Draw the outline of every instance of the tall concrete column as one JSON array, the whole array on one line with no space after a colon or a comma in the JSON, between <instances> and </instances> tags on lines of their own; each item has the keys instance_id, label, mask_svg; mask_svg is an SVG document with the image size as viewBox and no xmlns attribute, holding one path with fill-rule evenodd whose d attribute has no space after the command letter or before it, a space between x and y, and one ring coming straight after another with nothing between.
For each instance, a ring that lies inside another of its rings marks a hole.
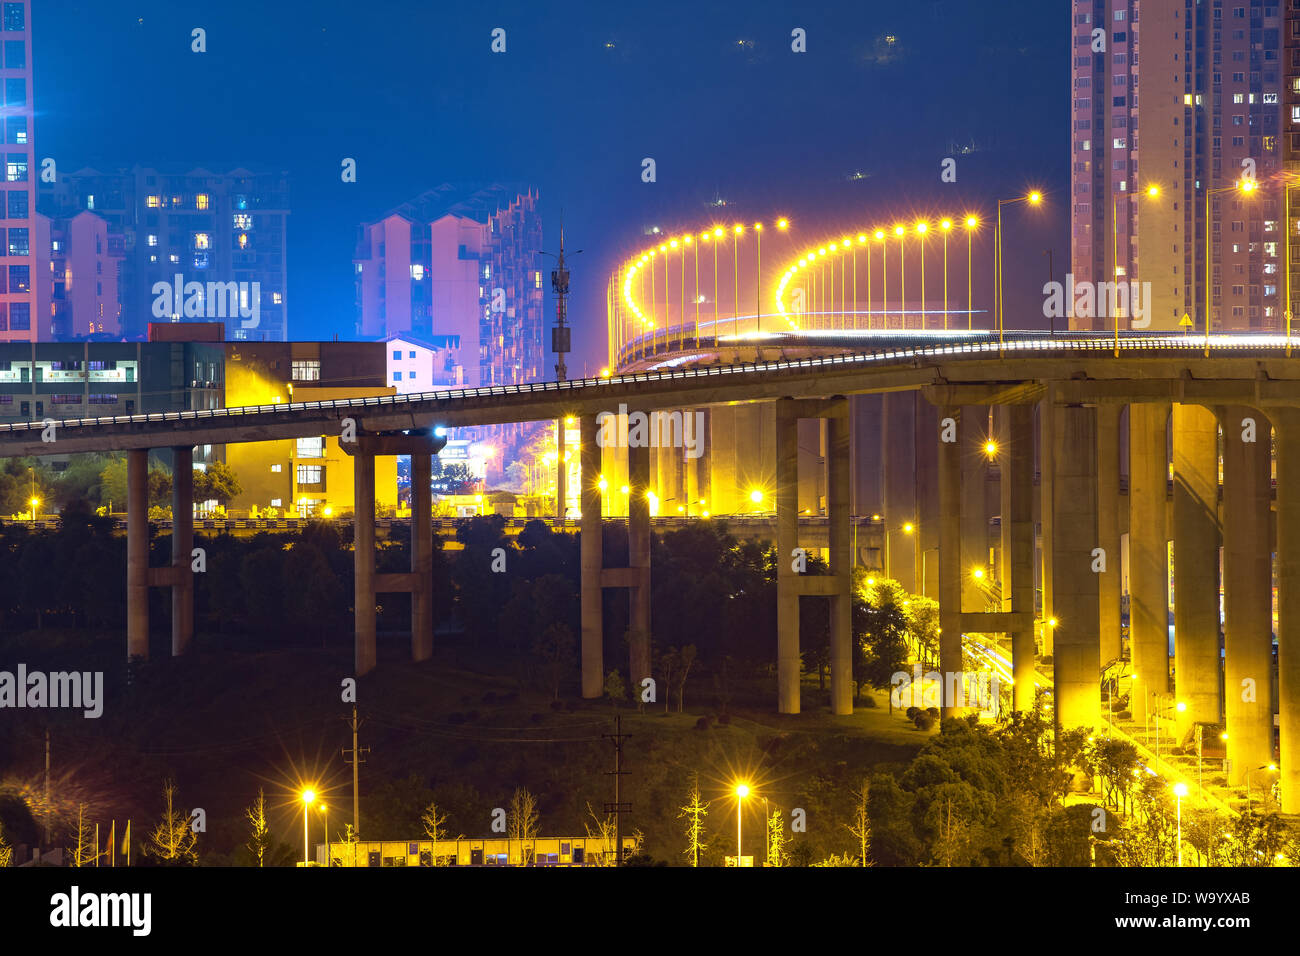
<instances>
[{"instance_id":1,"label":"tall concrete column","mask_svg":"<svg viewBox=\"0 0 1300 956\"><path fill-rule=\"evenodd\" d=\"M148 595L149 560L148 495L148 450L134 449L127 452L127 622L128 658L149 659L149 618Z\"/></svg>"},{"instance_id":2,"label":"tall concrete column","mask_svg":"<svg viewBox=\"0 0 1300 956\"><path fill-rule=\"evenodd\" d=\"M595 700L603 695L604 674L603 663L603 609L601 571L603 566L602 495L597 483L601 474L601 450L597 442L599 427L595 415L588 414L581 417L581 532L580 541L581 671L582 697Z\"/></svg>"},{"instance_id":3,"label":"tall concrete column","mask_svg":"<svg viewBox=\"0 0 1300 956\"><path fill-rule=\"evenodd\" d=\"M187 652L192 638L194 627L194 581L191 558L193 546L193 471L191 446L173 447L172 516L173 520L172 561L175 577L172 587L172 654L177 657Z\"/></svg>"},{"instance_id":4,"label":"tall concrete column","mask_svg":"<svg viewBox=\"0 0 1300 956\"><path fill-rule=\"evenodd\" d=\"M412 592L412 659L417 662L431 659L433 649L433 608L432 591L433 539L432 528L431 455L427 453L414 453L411 457L412 515L411 552L411 569L415 576Z\"/></svg>"},{"instance_id":5,"label":"tall concrete column","mask_svg":"<svg viewBox=\"0 0 1300 956\"><path fill-rule=\"evenodd\" d=\"M776 427L776 462L777 588L777 632L778 712L795 715L800 712L799 594L796 588L796 573L792 566L792 553L798 546L798 420L786 400L777 402Z\"/></svg>"},{"instance_id":6,"label":"tall concrete column","mask_svg":"<svg viewBox=\"0 0 1300 956\"><path fill-rule=\"evenodd\" d=\"M939 540L938 527L939 505L938 478L938 431L939 409L918 395L916 399L914 443L916 516L915 523L915 535L909 546L914 550L914 576L916 580L916 592L932 599L938 600L938 553Z\"/></svg>"},{"instance_id":7,"label":"tall concrete column","mask_svg":"<svg viewBox=\"0 0 1300 956\"><path fill-rule=\"evenodd\" d=\"M354 665L356 676L362 676L374 668L377 662L376 640L375 585L375 467L373 454L358 449L353 455L354 471Z\"/></svg>"},{"instance_id":8,"label":"tall concrete column","mask_svg":"<svg viewBox=\"0 0 1300 956\"><path fill-rule=\"evenodd\" d=\"M1130 641L1132 665L1137 677L1131 699L1131 711L1135 719L1145 723L1155 716L1155 696L1168 692L1168 585L1166 511L1167 487L1167 426L1171 406L1162 403L1130 405L1129 438L1130 477L1129 492L1130 520Z\"/></svg>"},{"instance_id":9,"label":"tall concrete column","mask_svg":"<svg viewBox=\"0 0 1300 956\"><path fill-rule=\"evenodd\" d=\"M980 612L988 610L986 594L995 574L989 562L988 533L989 520L986 507L987 457L985 446L988 440L988 406L968 406L961 409L959 436L961 459L960 517L961 531L961 574L962 600L965 609Z\"/></svg>"},{"instance_id":10,"label":"tall concrete column","mask_svg":"<svg viewBox=\"0 0 1300 956\"><path fill-rule=\"evenodd\" d=\"M958 441L943 441L946 419L952 419L959 427L963 409L953 406L946 406L939 409L938 432L930 437L938 444L937 462L939 499L938 530L939 546L938 551L940 630L939 639L940 673L944 688L942 716L958 716L963 710L948 692L950 686L960 686L961 682L951 676L963 672L961 620L962 604L961 528L960 515L962 470L961 429L957 428Z\"/></svg>"},{"instance_id":11,"label":"tall concrete column","mask_svg":"<svg viewBox=\"0 0 1300 956\"><path fill-rule=\"evenodd\" d=\"M1269 411L1277 434L1276 471L1278 614L1278 664L1281 808L1284 814L1300 814L1300 408L1276 408Z\"/></svg>"},{"instance_id":12,"label":"tall concrete column","mask_svg":"<svg viewBox=\"0 0 1300 956\"><path fill-rule=\"evenodd\" d=\"M1225 702L1230 785L1242 786L1249 771L1272 762L1273 713L1272 694L1272 538L1270 422L1259 410L1245 407L1220 408L1219 417L1223 432L1223 537Z\"/></svg>"},{"instance_id":13,"label":"tall concrete column","mask_svg":"<svg viewBox=\"0 0 1300 956\"><path fill-rule=\"evenodd\" d=\"M566 429L565 418L562 416L556 420L557 428L557 457L556 461L557 475L557 492L555 516L562 524L567 514L567 486L566 437Z\"/></svg>"},{"instance_id":14,"label":"tall concrete column","mask_svg":"<svg viewBox=\"0 0 1300 956\"><path fill-rule=\"evenodd\" d=\"M1007 449L1002 453L1003 522L1005 546L1009 554L1010 612L1028 615L1029 626L1012 634L1013 710L1029 710L1034 702L1035 692L1034 680L1036 644L1032 622L1035 600L1034 567L1033 477L1034 447L1033 406L1027 405L1008 405Z\"/></svg>"},{"instance_id":15,"label":"tall concrete column","mask_svg":"<svg viewBox=\"0 0 1300 956\"><path fill-rule=\"evenodd\" d=\"M1054 633L1054 694L1057 729L1094 728L1100 724L1100 688L1099 588L1098 575L1092 571L1097 537L1097 447L1096 408L1073 405L1057 409L1052 460L1054 465L1053 552L1052 560L1054 613L1058 622Z\"/></svg>"},{"instance_id":16,"label":"tall concrete column","mask_svg":"<svg viewBox=\"0 0 1300 956\"><path fill-rule=\"evenodd\" d=\"M630 640L629 667L634 691L638 691L643 679L651 676L650 645L651 640L650 575L651 545L650 506L647 494L650 489L650 448L643 446L628 448L629 496L628 544L629 548L629 567L635 569L637 584L629 589L630 614L629 621Z\"/></svg>"},{"instance_id":17,"label":"tall concrete column","mask_svg":"<svg viewBox=\"0 0 1300 956\"><path fill-rule=\"evenodd\" d=\"M1120 658L1121 652L1121 617L1122 565L1119 512L1120 506L1119 483L1119 430L1121 405L1101 405L1096 409L1097 425L1098 535L1097 546L1104 550L1107 570L1098 576L1099 592L1100 652L1103 665Z\"/></svg>"},{"instance_id":18,"label":"tall concrete column","mask_svg":"<svg viewBox=\"0 0 1300 956\"><path fill-rule=\"evenodd\" d=\"M1049 623L1054 617L1052 564L1053 558L1052 532L1053 528L1054 476L1050 458L1054 444L1055 415L1053 386L1049 381L1045 396L1038 406L1039 447L1039 508L1041 556L1040 575L1042 594L1042 626L1041 630L1042 652L1044 656L1053 655L1054 629Z\"/></svg>"},{"instance_id":19,"label":"tall concrete column","mask_svg":"<svg viewBox=\"0 0 1300 956\"><path fill-rule=\"evenodd\" d=\"M1178 704L1186 704L1185 709L1175 711L1177 733L1180 743L1190 733L1194 722L1218 723L1221 715L1219 685L1220 675L1218 477L1217 421L1211 410L1199 405L1174 404L1173 409L1173 541L1175 617L1175 689Z\"/></svg>"},{"instance_id":20,"label":"tall concrete column","mask_svg":"<svg viewBox=\"0 0 1300 956\"><path fill-rule=\"evenodd\" d=\"M846 402L842 402L842 415L828 418L828 469L827 504L830 568L835 578L835 594L831 597L830 630L831 705L834 715L852 714L852 623L851 496L851 431Z\"/></svg>"},{"instance_id":21,"label":"tall concrete column","mask_svg":"<svg viewBox=\"0 0 1300 956\"><path fill-rule=\"evenodd\" d=\"M910 392L896 392L883 395L882 459L884 472L883 559L885 577L896 579L907 592L915 593L921 588L915 571L917 535L904 533L904 526L912 524L914 532L917 521L917 477L914 471L914 449L919 441L934 440L934 435L918 436L916 429L918 396Z\"/></svg>"}]
</instances>

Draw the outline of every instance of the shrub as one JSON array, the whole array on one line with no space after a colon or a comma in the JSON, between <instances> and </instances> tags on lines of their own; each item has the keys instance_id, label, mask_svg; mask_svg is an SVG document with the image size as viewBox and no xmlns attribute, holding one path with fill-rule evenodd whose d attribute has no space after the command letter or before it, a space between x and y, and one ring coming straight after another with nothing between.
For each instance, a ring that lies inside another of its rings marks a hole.
<instances>
[{"instance_id":1,"label":"shrub","mask_svg":"<svg viewBox=\"0 0 1300 956\"><path fill-rule=\"evenodd\" d=\"M920 708L913 706L909 706L904 713L908 720L914 720L917 714L921 712Z\"/></svg>"},{"instance_id":2,"label":"shrub","mask_svg":"<svg viewBox=\"0 0 1300 956\"><path fill-rule=\"evenodd\" d=\"M700 730L708 730L712 719L707 716L702 716L696 720L695 729Z\"/></svg>"},{"instance_id":3,"label":"shrub","mask_svg":"<svg viewBox=\"0 0 1300 956\"><path fill-rule=\"evenodd\" d=\"M936 718L928 712L921 712L916 715L914 719L914 723L918 730L927 731L933 728L936 722Z\"/></svg>"}]
</instances>

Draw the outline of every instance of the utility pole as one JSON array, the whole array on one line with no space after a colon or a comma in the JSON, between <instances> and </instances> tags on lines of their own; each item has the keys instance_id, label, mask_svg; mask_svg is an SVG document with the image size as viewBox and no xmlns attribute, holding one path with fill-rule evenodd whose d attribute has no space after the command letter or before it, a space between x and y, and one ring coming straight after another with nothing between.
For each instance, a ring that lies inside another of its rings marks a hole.
<instances>
[{"instance_id":1,"label":"utility pole","mask_svg":"<svg viewBox=\"0 0 1300 956\"><path fill-rule=\"evenodd\" d=\"M354 703L349 723L352 735L352 749L344 749L342 753L345 763L352 764L353 790L353 831L354 839L359 833L359 766L364 760L364 756L371 749L367 747L362 748L358 746L358 735L360 723L357 713L357 709Z\"/></svg>"},{"instance_id":2,"label":"utility pole","mask_svg":"<svg viewBox=\"0 0 1300 956\"><path fill-rule=\"evenodd\" d=\"M616 843L616 866L623 866L622 851L622 815L631 812L631 803L621 801L620 777L629 773L621 768L621 760L623 741L633 735L621 733L621 715L615 715L615 734L602 734L602 739L609 739L614 742L615 754L615 769L605 774L614 776L615 799L613 803L606 802L603 809L606 814L613 813L615 817Z\"/></svg>"},{"instance_id":3,"label":"utility pole","mask_svg":"<svg viewBox=\"0 0 1300 956\"><path fill-rule=\"evenodd\" d=\"M1049 271L1049 286L1054 280L1054 265L1053 261L1054 255L1054 250L1050 249L1043 250L1048 259ZM1050 316L1051 324L1051 334L1055 334L1055 315Z\"/></svg>"},{"instance_id":4,"label":"utility pole","mask_svg":"<svg viewBox=\"0 0 1300 956\"><path fill-rule=\"evenodd\" d=\"M551 286L556 299L556 324L552 330L551 345L557 359L555 370L558 382L567 381L567 369L565 357L571 350L571 329L567 324L567 303L570 281L570 274L566 266L564 244L564 232L561 218L560 243L556 266L551 273ZM567 469L565 445L565 416L561 415L557 422L557 483L556 516L562 523L566 517L567 481Z\"/></svg>"}]
</instances>

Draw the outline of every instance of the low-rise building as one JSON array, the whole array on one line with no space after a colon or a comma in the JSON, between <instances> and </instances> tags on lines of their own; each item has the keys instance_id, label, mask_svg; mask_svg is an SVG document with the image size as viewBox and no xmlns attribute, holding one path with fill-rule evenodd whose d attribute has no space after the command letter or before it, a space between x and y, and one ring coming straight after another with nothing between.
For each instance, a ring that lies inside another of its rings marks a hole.
<instances>
[{"instance_id":1,"label":"low-rise building","mask_svg":"<svg viewBox=\"0 0 1300 956\"><path fill-rule=\"evenodd\" d=\"M581 837L539 837L526 840L510 839L504 837L443 840L333 842L315 846L317 865L326 865L326 852L328 848L328 865L366 867L417 866L613 866L613 839L585 836ZM625 861L635 851L635 838L624 836L623 841L623 857Z\"/></svg>"}]
</instances>

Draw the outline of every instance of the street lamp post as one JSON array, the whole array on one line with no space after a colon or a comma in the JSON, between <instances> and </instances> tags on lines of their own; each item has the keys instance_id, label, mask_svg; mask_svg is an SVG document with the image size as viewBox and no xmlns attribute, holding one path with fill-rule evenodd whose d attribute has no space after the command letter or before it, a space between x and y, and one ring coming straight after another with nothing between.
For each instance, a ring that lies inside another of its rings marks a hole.
<instances>
[{"instance_id":1,"label":"street lamp post","mask_svg":"<svg viewBox=\"0 0 1300 956\"><path fill-rule=\"evenodd\" d=\"M895 226L895 234L899 241L900 289L900 328L906 329L905 275L905 263L904 246L906 229L900 224Z\"/></svg>"},{"instance_id":2,"label":"street lamp post","mask_svg":"<svg viewBox=\"0 0 1300 956\"><path fill-rule=\"evenodd\" d=\"M948 331L949 323L948 271L948 240L953 224L951 219L945 219L940 223L943 234L943 272L944 280L943 284L944 292L944 329Z\"/></svg>"},{"instance_id":3,"label":"street lamp post","mask_svg":"<svg viewBox=\"0 0 1300 956\"><path fill-rule=\"evenodd\" d=\"M916 229L920 250L920 283L921 287L920 322L920 327L925 330L927 321L925 308L926 300L925 267L925 243L928 227L927 222L921 221L916 224Z\"/></svg>"},{"instance_id":4,"label":"street lamp post","mask_svg":"<svg viewBox=\"0 0 1300 956\"><path fill-rule=\"evenodd\" d=\"M304 789L300 795L304 805L304 866L309 865L309 830L310 808L315 799L316 793L310 789Z\"/></svg>"},{"instance_id":5,"label":"street lamp post","mask_svg":"<svg viewBox=\"0 0 1300 956\"><path fill-rule=\"evenodd\" d=\"M738 869L741 866L743 857L742 842L743 800L750 792L748 785L742 783L736 787L737 803L737 850L736 865Z\"/></svg>"},{"instance_id":6,"label":"street lamp post","mask_svg":"<svg viewBox=\"0 0 1300 956\"><path fill-rule=\"evenodd\" d=\"M1118 205L1121 197L1112 197L1112 218L1113 274L1117 291L1120 266L1118 252ZM1120 320L1118 291L1114 297L1113 307L1115 327L1114 355L1119 356L1119 326ZM1160 191L1159 185L1151 184L1146 191L1148 197L1152 199L1158 198ZM1122 198L1126 200L1131 200L1135 193L1126 193ZM1128 307L1131 313L1131 302ZM1127 278L1127 266L1125 272Z\"/></svg>"},{"instance_id":7,"label":"street lamp post","mask_svg":"<svg viewBox=\"0 0 1300 956\"><path fill-rule=\"evenodd\" d=\"M1258 188L1257 182L1250 178L1244 178L1230 185L1206 190L1205 225L1205 340L1204 353L1207 358L1210 353L1211 310L1212 300L1212 253L1213 249L1212 232L1212 197L1219 194L1236 190L1248 196Z\"/></svg>"},{"instance_id":8,"label":"street lamp post","mask_svg":"<svg viewBox=\"0 0 1300 956\"><path fill-rule=\"evenodd\" d=\"M973 310L972 291L973 287L972 258L972 236L978 225L978 219L972 215L967 215L965 222L968 248L967 277L968 331L973 329Z\"/></svg>"},{"instance_id":9,"label":"street lamp post","mask_svg":"<svg viewBox=\"0 0 1300 956\"><path fill-rule=\"evenodd\" d=\"M326 866L329 866L330 860L330 846L328 826L328 806L322 802L320 809L322 813L324 828L324 832L326 855Z\"/></svg>"},{"instance_id":10,"label":"street lamp post","mask_svg":"<svg viewBox=\"0 0 1300 956\"><path fill-rule=\"evenodd\" d=\"M1002 276L1002 236L1003 232L1002 221L1002 206L1026 202L1031 205L1039 205L1043 199L1040 192L1034 191L1025 196L1017 198L997 201L996 245L995 255L996 263L995 292L1000 355L1002 350L1004 335L1004 302Z\"/></svg>"}]
</instances>

